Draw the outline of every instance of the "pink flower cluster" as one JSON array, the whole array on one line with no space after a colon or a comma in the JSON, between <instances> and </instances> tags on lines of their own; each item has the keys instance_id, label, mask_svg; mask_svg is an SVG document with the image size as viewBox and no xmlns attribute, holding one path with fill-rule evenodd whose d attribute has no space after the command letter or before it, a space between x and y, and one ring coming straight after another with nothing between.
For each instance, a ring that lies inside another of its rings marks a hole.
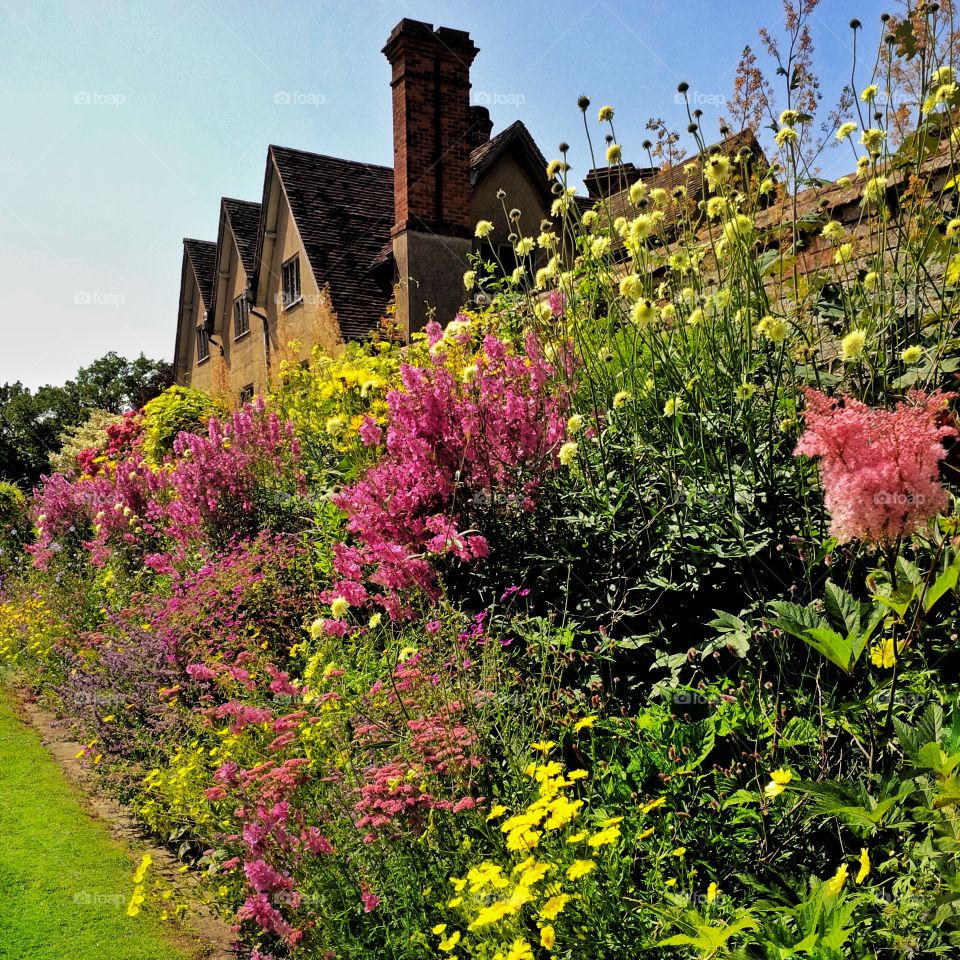
<instances>
[{"instance_id":1,"label":"pink flower cluster","mask_svg":"<svg viewBox=\"0 0 960 960\"><path fill-rule=\"evenodd\" d=\"M38 536L32 550L39 566L47 563L67 539L82 541L94 564L103 565L117 547L142 551L146 565L161 573L172 573L174 561L190 546L202 541L220 549L236 536L255 536L265 525L254 504L259 490L276 485L279 478L291 478L297 490L303 482L297 468L299 450L290 425L282 425L275 415L266 413L261 398L236 412L224 424L212 417L206 435L182 433L174 443L174 455L157 471L143 460L133 432L139 427L133 416L114 427L106 450L125 455L115 462L95 463L94 451L88 459L91 472L76 479L57 474L45 478L34 499ZM173 549L160 549L171 539Z\"/></svg>"},{"instance_id":2,"label":"pink flower cluster","mask_svg":"<svg viewBox=\"0 0 960 960\"><path fill-rule=\"evenodd\" d=\"M489 334L483 341L475 376L464 381L446 365L439 325L431 323L427 332L433 347L427 367L402 366L402 388L388 394L388 423L383 457L362 479L334 499L345 512L357 545L338 545L335 564L341 579L331 594L345 597L352 605L364 605L370 598L382 604L395 619L408 612L401 597L420 588L432 597L436 595L436 574L430 558L451 556L465 562L483 558L488 554L488 541L469 524L494 502L532 510L534 493L545 471L556 466L556 451L564 435L563 392L550 382L556 373L531 335L523 353L513 353L503 341ZM367 584L381 589L371 597Z\"/></svg>"},{"instance_id":3,"label":"pink flower cluster","mask_svg":"<svg viewBox=\"0 0 960 960\"><path fill-rule=\"evenodd\" d=\"M893 411L870 407L848 396L836 400L809 388L803 417L806 429L794 453L819 458L827 508L831 516L831 532L841 542L857 539L878 543L887 542L919 530L947 506L949 496L939 481L939 464L946 452L941 440L957 433L952 427L938 425L937 418L947 404L950 394L911 392L908 403L900 402Z\"/></svg>"}]
</instances>

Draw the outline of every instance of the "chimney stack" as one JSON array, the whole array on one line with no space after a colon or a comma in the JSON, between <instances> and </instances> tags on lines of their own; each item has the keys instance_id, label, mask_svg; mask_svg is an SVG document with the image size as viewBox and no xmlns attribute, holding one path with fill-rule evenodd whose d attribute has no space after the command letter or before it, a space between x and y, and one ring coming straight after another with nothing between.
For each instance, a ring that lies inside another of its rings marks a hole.
<instances>
[{"instance_id":1,"label":"chimney stack","mask_svg":"<svg viewBox=\"0 0 960 960\"><path fill-rule=\"evenodd\" d=\"M485 106L470 106L471 124L469 133L471 151L489 141L492 133L493 123L490 117L489 111Z\"/></svg>"},{"instance_id":2,"label":"chimney stack","mask_svg":"<svg viewBox=\"0 0 960 960\"><path fill-rule=\"evenodd\" d=\"M404 18L393 30L383 50L392 68L394 143L394 204L393 247L401 284L397 296L397 319L407 335L423 327L432 309L441 324L450 321L464 301L459 279L466 268L472 235L470 155L475 138L484 134L489 138L489 115L485 119L471 111L469 70L478 50L466 32Z\"/></svg>"}]
</instances>

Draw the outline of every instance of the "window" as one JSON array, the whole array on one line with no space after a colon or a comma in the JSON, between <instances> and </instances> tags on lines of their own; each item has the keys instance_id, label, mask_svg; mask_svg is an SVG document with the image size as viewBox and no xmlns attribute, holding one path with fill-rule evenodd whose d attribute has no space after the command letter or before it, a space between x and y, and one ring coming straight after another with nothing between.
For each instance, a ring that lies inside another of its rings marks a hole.
<instances>
[{"instance_id":1,"label":"window","mask_svg":"<svg viewBox=\"0 0 960 960\"><path fill-rule=\"evenodd\" d=\"M234 318L235 324L234 339L238 339L248 333L250 328L250 305L245 295L242 295L234 301Z\"/></svg>"},{"instance_id":2,"label":"window","mask_svg":"<svg viewBox=\"0 0 960 960\"><path fill-rule=\"evenodd\" d=\"M197 354L198 362L201 362L209 358L209 334L205 321L202 325L198 326L196 331L197 341Z\"/></svg>"},{"instance_id":3,"label":"window","mask_svg":"<svg viewBox=\"0 0 960 960\"><path fill-rule=\"evenodd\" d=\"M244 404L250 402L254 396L254 386L252 383L241 388L239 395L240 404Z\"/></svg>"},{"instance_id":4,"label":"window","mask_svg":"<svg viewBox=\"0 0 960 960\"><path fill-rule=\"evenodd\" d=\"M300 277L299 258L296 256L282 265L282 302L284 310L289 308L301 301Z\"/></svg>"}]
</instances>

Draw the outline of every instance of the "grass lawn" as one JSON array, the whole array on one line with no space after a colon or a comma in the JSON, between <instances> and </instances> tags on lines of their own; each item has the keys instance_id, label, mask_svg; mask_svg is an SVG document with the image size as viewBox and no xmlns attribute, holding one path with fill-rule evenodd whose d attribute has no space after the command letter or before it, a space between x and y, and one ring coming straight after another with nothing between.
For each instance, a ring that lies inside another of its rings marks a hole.
<instances>
[{"instance_id":1,"label":"grass lawn","mask_svg":"<svg viewBox=\"0 0 960 960\"><path fill-rule=\"evenodd\" d=\"M18 720L4 691L0 686L0 958L8 960L182 960L192 956L170 943L170 933L159 921L146 916L128 917L126 911L135 865L126 851L111 838L106 827L89 816L41 743L37 733Z\"/></svg>"}]
</instances>

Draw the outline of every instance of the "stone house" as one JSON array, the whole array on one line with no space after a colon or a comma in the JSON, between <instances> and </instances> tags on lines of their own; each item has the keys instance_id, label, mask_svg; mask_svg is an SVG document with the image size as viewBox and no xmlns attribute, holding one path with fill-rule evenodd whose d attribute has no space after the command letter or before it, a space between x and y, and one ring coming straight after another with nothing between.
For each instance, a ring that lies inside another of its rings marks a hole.
<instances>
[{"instance_id":1,"label":"stone house","mask_svg":"<svg viewBox=\"0 0 960 960\"><path fill-rule=\"evenodd\" d=\"M548 215L552 199L545 158L520 120L494 136L487 108L470 105L470 67L478 51L468 33L407 19L395 26L383 50L391 68L394 163L392 169L280 146L269 146L260 203L222 198L216 243L185 238L174 364L176 381L238 399L266 390L281 358L305 360L316 343L333 352L346 341L369 338L390 314L403 337L423 327L432 312L442 321L453 317L467 297L461 281L471 253L479 250L473 229L480 218L495 222L495 236L505 241L510 231L498 191L505 190L508 206L520 208L531 231Z\"/></svg>"}]
</instances>

